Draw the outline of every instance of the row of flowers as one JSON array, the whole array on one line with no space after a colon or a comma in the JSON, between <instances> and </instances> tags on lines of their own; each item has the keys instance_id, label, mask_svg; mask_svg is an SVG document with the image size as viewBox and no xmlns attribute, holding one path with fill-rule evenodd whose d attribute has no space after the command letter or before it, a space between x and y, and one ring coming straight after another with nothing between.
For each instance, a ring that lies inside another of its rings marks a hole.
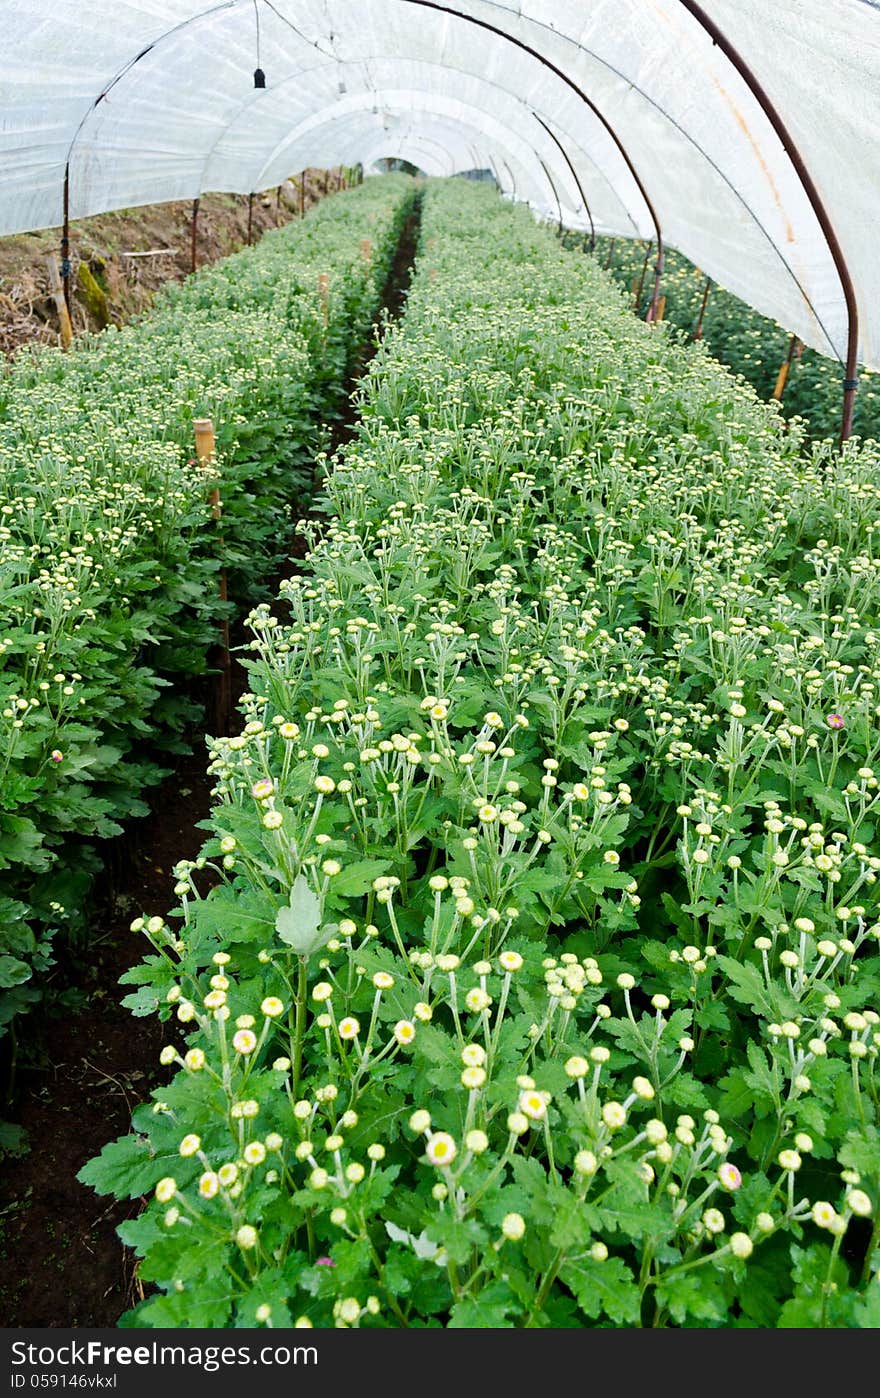
<instances>
[{"instance_id":1,"label":"row of flowers","mask_svg":"<svg viewBox=\"0 0 880 1398\"><path fill-rule=\"evenodd\" d=\"M290 529L291 500L307 499L324 422L338 411L353 350L369 332L410 192L405 181L378 181L320 205L303 223L289 226L164 296L152 316L123 330L109 330L66 355L50 350L20 355L0 377L0 1029L0 1034L41 995L57 929L82 937L81 910L99 859L89 842L118 834L122 821L145 812L143 790L160 779L198 709L191 679L205 674L221 614L217 570L227 568L231 596L253 603L282 552ZM213 416L219 446L216 472L194 461L193 417ZM212 523L209 490L222 491L222 527ZM317 287L321 273L330 277L325 297Z\"/></svg>"},{"instance_id":2,"label":"row of flowers","mask_svg":"<svg viewBox=\"0 0 880 1398\"><path fill-rule=\"evenodd\" d=\"M682 254L670 249L665 258L663 292L666 296L665 319L690 340L698 330L708 352L750 383L761 397L769 400L777 385L780 370L790 357L791 333L765 317L730 292L712 282L704 308L707 277ZM782 409L786 417L800 419L795 429L815 438L836 438L840 427L843 368L837 361L796 343L782 394ZM633 306L641 284L640 314L644 315L650 302L653 282L653 261L643 243L625 239L600 238L595 254L603 268L607 266ZM880 387L876 373L862 369L856 404L856 428L863 438L880 438ZM566 235L570 245L581 244L580 236Z\"/></svg>"},{"instance_id":3,"label":"row of flowers","mask_svg":"<svg viewBox=\"0 0 880 1398\"><path fill-rule=\"evenodd\" d=\"M877 1078L877 868L871 845L878 792L877 585L872 549L877 460L868 451L806 456L750 391L704 357L632 320L600 270L483 190L456 184L428 188L417 271L401 327L389 334L364 384L358 436L326 469L324 523L311 525L312 553L275 608L256 607L241 733L212 743L213 833L199 859L176 867L177 913L135 919L153 951L127 978L131 1011L168 1021L167 1080L81 1178L102 1192L152 1200L121 1234L141 1255L140 1278L157 1289L129 1319L134 1325L465 1326L868 1326L876 1323Z\"/></svg>"}]
</instances>

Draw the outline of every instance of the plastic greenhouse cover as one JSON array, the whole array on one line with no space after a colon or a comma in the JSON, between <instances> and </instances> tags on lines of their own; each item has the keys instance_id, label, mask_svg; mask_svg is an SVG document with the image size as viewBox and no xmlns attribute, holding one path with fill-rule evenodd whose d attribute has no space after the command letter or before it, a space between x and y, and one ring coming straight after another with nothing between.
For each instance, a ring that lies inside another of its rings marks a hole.
<instances>
[{"instance_id":1,"label":"plastic greenhouse cover","mask_svg":"<svg viewBox=\"0 0 880 1398\"><path fill-rule=\"evenodd\" d=\"M0 234L61 224L66 172L71 219L110 209L195 196L206 190L248 193L271 187L302 168L405 157L431 175L490 168L504 192L573 227L619 236L651 238L655 231L645 199L621 151L584 96L609 122L656 209L665 239L726 287L827 355L845 358L848 322L841 280L825 236L791 160L751 89L681 0L447 0L67 0L0 0ZM854 282L860 317L859 359L880 368L880 266L872 235L880 222L880 0L704 0L703 9L745 58L778 109L829 214ZM256 68L264 70L266 88L254 86Z\"/></svg>"}]
</instances>

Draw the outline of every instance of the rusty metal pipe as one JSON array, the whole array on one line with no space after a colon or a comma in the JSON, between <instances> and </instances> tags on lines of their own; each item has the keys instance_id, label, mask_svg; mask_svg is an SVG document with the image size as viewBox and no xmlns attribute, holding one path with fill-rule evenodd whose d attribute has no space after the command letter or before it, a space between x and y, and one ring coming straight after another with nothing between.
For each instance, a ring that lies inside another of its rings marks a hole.
<instances>
[{"instance_id":1,"label":"rusty metal pipe","mask_svg":"<svg viewBox=\"0 0 880 1398\"><path fill-rule=\"evenodd\" d=\"M852 435L858 365L859 314L855 288L843 250L832 222L806 164L776 106L743 56L696 0L680 0L685 8L700 25L737 71L751 91L777 135L793 166L824 235L841 283L847 310L848 330L840 440L840 446Z\"/></svg>"},{"instance_id":2,"label":"rusty metal pipe","mask_svg":"<svg viewBox=\"0 0 880 1398\"><path fill-rule=\"evenodd\" d=\"M661 280L664 263L664 247L662 231L657 212L634 163L614 128L602 112L573 79L549 59L524 41L484 19L460 11L437 0L403 0L403 3L412 4L461 19L494 34L535 58L565 84L584 102L612 139L629 171L645 204L653 224L658 248L652 299L648 314L648 320L656 317L659 301Z\"/></svg>"},{"instance_id":3,"label":"rusty metal pipe","mask_svg":"<svg viewBox=\"0 0 880 1398\"><path fill-rule=\"evenodd\" d=\"M590 252L594 251L596 242L595 227L591 211L582 184L575 167L562 143L550 127L537 113L533 111L534 117L554 142L562 155L573 178L580 198L588 217L590 225Z\"/></svg>"}]
</instances>

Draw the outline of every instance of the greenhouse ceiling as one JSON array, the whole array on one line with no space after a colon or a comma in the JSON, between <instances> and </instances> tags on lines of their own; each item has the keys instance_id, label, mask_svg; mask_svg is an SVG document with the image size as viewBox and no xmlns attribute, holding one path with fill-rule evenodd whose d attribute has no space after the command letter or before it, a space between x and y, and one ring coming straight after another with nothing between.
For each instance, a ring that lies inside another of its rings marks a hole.
<instances>
[{"instance_id":1,"label":"greenhouse ceiling","mask_svg":"<svg viewBox=\"0 0 880 1398\"><path fill-rule=\"evenodd\" d=\"M76 0L64 6L44 0L0 0L4 40L0 97L0 234L55 225L104 210L198 196L204 191L257 192L308 166L371 165L383 156L408 159L431 175L491 168L503 191L573 229L662 241L681 250L709 275L826 355L880 368L880 263L874 247L880 212L880 2L871 0L615 0L450 0L133 0Z\"/></svg>"}]
</instances>

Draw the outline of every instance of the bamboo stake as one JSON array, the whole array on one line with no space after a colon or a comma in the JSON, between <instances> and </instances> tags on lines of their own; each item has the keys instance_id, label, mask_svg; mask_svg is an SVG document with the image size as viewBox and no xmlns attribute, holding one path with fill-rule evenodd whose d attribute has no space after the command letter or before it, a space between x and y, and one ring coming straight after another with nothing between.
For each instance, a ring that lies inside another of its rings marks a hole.
<instances>
[{"instance_id":1,"label":"bamboo stake","mask_svg":"<svg viewBox=\"0 0 880 1398\"><path fill-rule=\"evenodd\" d=\"M62 348L66 350L70 348L73 336L72 324L56 256L54 253L46 256L46 265L49 277L50 292L58 315Z\"/></svg>"},{"instance_id":2,"label":"bamboo stake","mask_svg":"<svg viewBox=\"0 0 880 1398\"><path fill-rule=\"evenodd\" d=\"M217 726L225 731L228 727L231 710L231 674L230 629L228 616L224 615L221 621L220 671L216 711ZM198 462L204 469L213 468L215 461L215 433L212 419L193 419L193 426ZM208 497L212 520L220 522L222 509L219 483L210 488ZM226 567L221 567L219 579L219 596L224 608L228 600L228 581ZM221 534L218 540L221 550L225 542Z\"/></svg>"},{"instance_id":3,"label":"bamboo stake","mask_svg":"<svg viewBox=\"0 0 880 1398\"><path fill-rule=\"evenodd\" d=\"M191 221L191 272L195 272L197 265L197 227L200 199L197 197L193 202Z\"/></svg>"},{"instance_id":4,"label":"bamboo stake","mask_svg":"<svg viewBox=\"0 0 880 1398\"><path fill-rule=\"evenodd\" d=\"M783 396L799 341L797 335L792 335L786 359L780 367L772 397L775 401L781 401Z\"/></svg>"},{"instance_id":5,"label":"bamboo stake","mask_svg":"<svg viewBox=\"0 0 880 1398\"><path fill-rule=\"evenodd\" d=\"M660 295L658 302L657 313L654 319L655 323L663 322L666 306L666 295Z\"/></svg>"}]
</instances>

